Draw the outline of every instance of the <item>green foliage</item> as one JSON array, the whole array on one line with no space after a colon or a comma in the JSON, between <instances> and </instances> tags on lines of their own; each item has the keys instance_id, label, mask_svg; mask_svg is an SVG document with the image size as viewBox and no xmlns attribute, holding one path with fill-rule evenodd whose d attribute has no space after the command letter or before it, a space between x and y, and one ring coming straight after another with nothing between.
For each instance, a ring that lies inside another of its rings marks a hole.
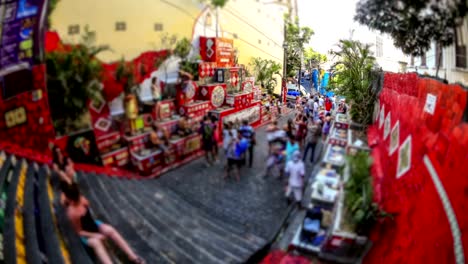
<instances>
[{"instance_id":1,"label":"green foliage","mask_svg":"<svg viewBox=\"0 0 468 264\"><path fill-rule=\"evenodd\" d=\"M81 128L76 122L83 119L82 116L87 113L87 103L89 99L97 99L101 97L100 86L100 80L102 69L100 62L95 58L98 54L109 49L108 47L94 45L94 38L86 26L85 32L82 38L81 44L73 47L71 51L65 52L60 51L47 53L46 57L47 75L47 84L52 118L57 124L55 128L58 135L68 133Z\"/></svg>"},{"instance_id":2,"label":"green foliage","mask_svg":"<svg viewBox=\"0 0 468 264\"><path fill-rule=\"evenodd\" d=\"M455 28L461 25L468 11L468 1L464 0L438 1L416 0L360 0L357 5L355 20L364 25L381 32L390 34L394 40L395 46L401 48L404 53L416 56L423 55L426 51L430 49L431 43L436 42L443 46L449 46L454 43L455 37Z\"/></svg>"},{"instance_id":3,"label":"green foliage","mask_svg":"<svg viewBox=\"0 0 468 264\"><path fill-rule=\"evenodd\" d=\"M356 230L355 231L360 234L367 234L367 233L378 218L388 216L388 214L381 210L377 204L373 200L372 179L370 175L370 168L372 161L367 152L359 152L354 156L348 156L348 163L350 167L350 178L346 184L345 188L346 192L345 203L347 210L347 214L351 217L351 221L355 226Z\"/></svg>"},{"instance_id":4,"label":"green foliage","mask_svg":"<svg viewBox=\"0 0 468 264\"><path fill-rule=\"evenodd\" d=\"M183 59L185 59L189 54L192 48L191 43L187 38L184 38L176 42L175 48L173 54Z\"/></svg>"},{"instance_id":5,"label":"green foliage","mask_svg":"<svg viewBox=\"0 0 468 264\"><path fill-rule=\"evenodd\" d=\"M280 75L281 65L273 60L269 60L258 57L251 59L250 66L251 66L257 81L269 94L272 94L277 84L277 79L276 81L275 75Z\"/></svg>"},{"instance_id":6,"label":"green foliage","mask_svg":"<svg viewBox=\"0 0 468 264\"><path fill-rule=\"evenodd\" d=\"M121 84L122 84L125 95L134 94L138 93L137 88L137 83L135 82L133 65L131 63L127 63L124 58L122 58L119 63L116 70L115 75L115 80Z\"/></svg>"},{"instance_id":7,"label":"green foliage","mask_svg":"<svg viewBox=\"0 0 468 264\"><path fill-rule=\"evenodd\" d=\"M300 27L298 18L293 21L288 17L290 16L285 16L286 32L286 36L285 41L287 44L286 52L287 60L287 77L292 77L296 76L301 64L301 55L303 54L305 45L309 42L311 37L314 33L310 27Z\"/></svg>"},{"instance_id":8,"label":"green foliage","mask_svg":"<svg viewBox=\"0 0 468 264\"><path fill-rule=\"evenodd\" d=\"M184 38L176 42L175 48L173 54L181 58L180 66L180 70L191 75L195 80L198 79L198 65L197 61L199 58L199 56L193 58L189 58L189 55L192 48L192 44L191 43L187 38Z\"/></svg>"},{"instance_id":9,"label":"green foliage","mask_svg":"<svg viewBox=\"0 0 468 264\"><path fill-rule=\"evenodd\" d=\"M214 7L217 7L222 8L227 4L228 0L200 0L201 4L202 3L208 4Z\"/></svg>"},{"instance_id":10,"label":"green foliage","mask_svg":"<svg viewBox=\"0 0 468 264\"><path fill-rule=\"evenodd\" d=\"M362 43L358 41L348 40L340 40L338 45L339 51L331 51L332 55L337 56L339 60L332 66L333 72L333 77L331 83L337 93L347 98L351 105L350 115L353 121L366 126L371 125L374 105L376 98L376 92L372 89L372 85L376 77L375 57L371 56L370 45Z\"/></svg>"},{"instance_id":11,"label":"green foliage","mask_svg":"<svg viewBox=\"0 0 468 264\"><path fill-rule=\"evenodd\" d=\"M319 66L321 64L327 61L328 59L326 55L324 54L322 54L313 50L314 49L310 47L304 50L304 59L307 65L311 65L313 67Z\"/></svg>"}]
</instances>

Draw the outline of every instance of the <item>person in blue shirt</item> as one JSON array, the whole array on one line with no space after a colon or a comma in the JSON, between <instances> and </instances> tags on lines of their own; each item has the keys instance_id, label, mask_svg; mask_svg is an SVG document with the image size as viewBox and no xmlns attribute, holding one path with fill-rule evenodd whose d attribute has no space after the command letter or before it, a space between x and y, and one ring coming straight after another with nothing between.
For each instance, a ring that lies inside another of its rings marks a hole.
<instances>
[{"instance_id":1,"label":"person in blue shirt","mask_svg":"<svg viewBox=\"0 0 468 264\"><path fill-rule=\"evenodd\" d=\"M255 141L255 132L252 126L250 126L247 120L244 120L242 125L239 129L239 134L241 134L242 138L246 139L248 141L249 145L248 149L249 163L249 167L252 167L253 160L254 146L256 142Z\"/></svg>"},{"instance_id":2,"label":"person in blue shirt","mask_svg":"<svg viewBox=\"0 0 468 264\"><path fill-rule=\"evenodd\" d=\"M293 160L293 156L296 151L300 151L299 145L296 141L294 136L291 136L290 135L289 140L286 145L286 162Z\"/></svg>"},{"instance_id":3,"label":"person in blue shirt","mask_svg":"<svg viewBox=\"0 0 468 264\"><path fill-rule=\"evenodd\" d=\"M240 182L240 172L241 162L247 149L249 148L249 144L247 139L243 138L241 134L237 132L237 137L232 137L229 143L227 147L226 155L227 159L227 162L225 179L230 176L230 173L234 168L235 172L236 180ZM232 134L230 131L231 135L232 136Z\"/></svg>"}]
</instances>

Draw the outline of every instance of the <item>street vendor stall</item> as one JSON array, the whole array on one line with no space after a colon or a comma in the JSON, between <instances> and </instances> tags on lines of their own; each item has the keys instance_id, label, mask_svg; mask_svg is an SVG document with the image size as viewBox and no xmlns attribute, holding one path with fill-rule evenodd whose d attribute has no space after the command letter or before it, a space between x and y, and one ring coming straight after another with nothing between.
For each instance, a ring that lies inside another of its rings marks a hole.
<instances>
[{"instance_id":1,"label":"street vendor stall","mask_svg":"<svg viewBox=\"0 0 468 264\"><path fill-rule=\"evenodd\" d=\"M209 37L200 37L199 47L191 52L198 52L203 61L194 62L193 69L181 69L182 58L167 51L161 52L146 52L132 61L107 64L103 64L105 78L102 82L103 90L102 96L90 100L88 107L91 118L92 131L86 134L88 141L84 140L83 145L89 144L96 147L96 163L106 166L111 166L138 172L142 176L155 177L168 170L198 157L202 154L201 145L201 138L198 132L202 119L208 115L216 124L216 139L221 143L223 124L229 122L239 124L246 120L254 127L271 120L271 114L267 120L261 119L265 112L262 108L261 97L261 88L255 85L255 78L245 76L244 66L235 64L233 41L229 39ZM65 138L60 140L60 146L70 145ZM277 115L277 110L273 109L273 115Z\"/></svg>"},{"instance_id":2,"label":"street vendor stall","mask_svg":"<svg viewBox=\"0 0 468 264\"><path fill-rule=\"evenodd\" d=\"M308 186L310 190L310 197L306 197L306 214L301 224L297 228L290 245L290 249L295 249L305 253L316 254L319 258L338 263L356 263L360 261L369 249L371 244L368 238L357 234L350 214L346 207L346 185L350 177L350 170L346 155L352 155L354 151L346 152L350 148L366 151L366 142L359 142L360 138L355 138L360 134L350 129L347 115L338 114L334 119L331 131L324 147L324 155L321 163L321 167L310 179ZM339 175L338 171L346 175Z\"/></svg>"}]
</instances>

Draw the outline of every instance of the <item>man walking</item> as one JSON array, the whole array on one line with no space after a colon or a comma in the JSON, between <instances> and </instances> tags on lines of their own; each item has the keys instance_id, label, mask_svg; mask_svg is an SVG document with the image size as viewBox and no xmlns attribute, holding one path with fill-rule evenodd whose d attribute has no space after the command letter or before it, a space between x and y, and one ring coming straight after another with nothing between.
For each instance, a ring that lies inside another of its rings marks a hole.
<instances>
[{"instance_id":1,"label":"man walking","mask_svg":"<svg viewBox=\"0 0 468 264\"><path fill-rule=\"evenodd\" d=\"M247 120L244 120L242 125L239 129L239 131L243 138L246 139L249 143L248 153L249 159L249 167L252 167L254 151L254 145L256 144L255 139L255 132L252 126L250 126Z\"/></svg>"},{"instance_id":2,"label":"man walking","mask_svg":"<svg viewBox=\"0 0 468 264\"><path fill-rule=\"evenodd\" d=\"M287 162L285 169L285 173L289 175L289 179L288 184L285 195L289 202L291 202L289 198L292 192L294 194L295 202L298 204L299 208L302 208L301 203L303 190L305 170L304 162L300 158L300 152L296 151L293 155L293 159Z\"/></svg>"},{"instance_id":3,"label":"man walking","mask_svg":"<svg viewBox=\"0 0 468 264\"><path fill-rule=\"evenodd\" d=\"M314 163L315 152L316 146L320 137L321 131L320 124L319 126L318 121L314 121L312 116L307 126L306 145L304 152L303 159L304 162L306 159L310 148L311 151L310 163Z\"/></svg>"}]
</instances>

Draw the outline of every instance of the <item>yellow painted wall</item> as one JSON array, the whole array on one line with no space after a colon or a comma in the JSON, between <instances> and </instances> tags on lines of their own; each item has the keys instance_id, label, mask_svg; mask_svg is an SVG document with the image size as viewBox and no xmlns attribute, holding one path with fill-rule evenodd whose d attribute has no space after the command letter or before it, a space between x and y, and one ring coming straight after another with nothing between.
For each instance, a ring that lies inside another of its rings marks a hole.
<instances>
[{"instance_id":1,"label":"yellow painted wall","mask_svg":"<svg viewBox=\"0 0 468 264\"><path fill-rule=\"evenodd\" d=\"M100 59L106 62L119 60L123 56L128 60L134 58L144 51L161 49L160 38L162 34L176 34L179 38L186 37L191 39L194 23L205 7L196 0L140 0L136 1L124 0L61 0L52 16L52 29L57 30L62 38L67 42L76 43L80 39L79 35L68 35L68 29L70 25L80 25L81 34L85 25L89 25L91 31L95 31L98 44L109 45L112 50L101 54ZM275 60L282 65L283 53L282 47L283 39L283 15L285 8L275 4L266 4L256 0L230 0L226 6L220 11L219 19L222 36L234 39L234 45L239 51L239 63L248 64L252 57L259 57ZM127 27L126 31L115 31L115 25L117 21L125 21ZM155 32L154 23L163 23L163 32ZM213 24L215 19L213 15Z\"/></svg>"}]
</instances>

